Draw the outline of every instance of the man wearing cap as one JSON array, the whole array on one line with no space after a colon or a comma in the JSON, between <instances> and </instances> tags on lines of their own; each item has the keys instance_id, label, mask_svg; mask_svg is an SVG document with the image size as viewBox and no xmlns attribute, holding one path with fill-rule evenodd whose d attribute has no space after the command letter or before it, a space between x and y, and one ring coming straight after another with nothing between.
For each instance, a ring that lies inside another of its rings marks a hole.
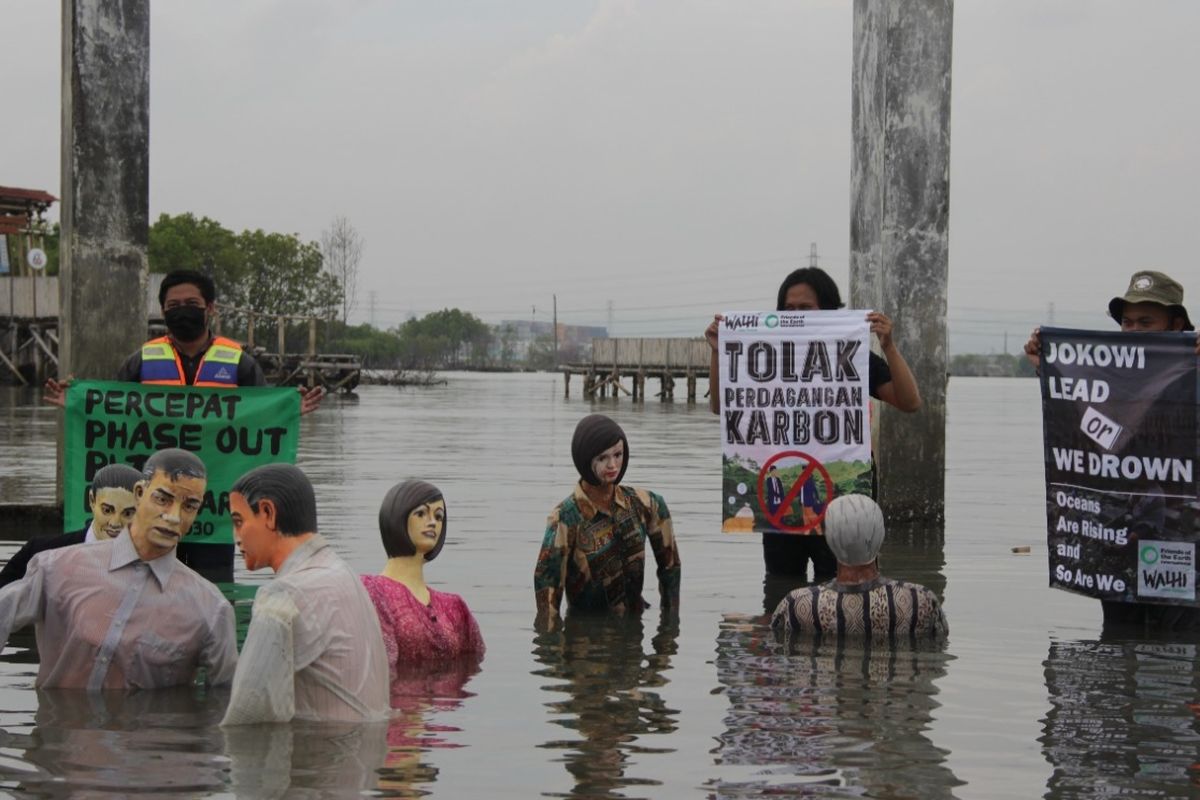
<instances>
[{"instance_id":1,"label":"man wearing cap","mask_svg":"<svg viewBox=\"0 0 1200 800\"><path fill-rule=\"evenodd\" d=\"M1133 273L1126 294L1111 299L1108 306L1110 316L1119 323L1123 332L1191 332L1195 329L1183 304L1184 294L1182 285L1164 273L1146 270ZM1187 630L1200 628L1200 609L1183 606L1101 600L1105 625L1147 625L1160 630ZM1035 328L1023 351L1036 368L1040 363L1040 330ZM1146 526L1149 520L1140 514L1133 527ZM1197 337L1195 353L1200 357L1200 337Z\"/></svg>"},{"instance_id":2,"label":"man wearing cap","mask_svg":"<svg viewBox=\"0 0 1200 800\"><path fill-rule=\"evenodd\" d=\"M642 596L645 564L645 544L648 539L656 560L662 609L678 610L681 567L670 514L662 497L650 491L619 485L628 465L628 440L618 424L602 414L592 414L579 421L572 440L572 459L581 478L571 495L558 505L549 518L535 569L534 580L538 627L556 627L563 593L571 611L640 615L648 605Z\"/></svg>"},{"instance_id":3,"label":"man wearing cap","mask_svg":"<svg viewBox=\"0 0 1200 800\"><path fill-rule=\"evenodd\" d=\"M879 571L877 557L885 535L883 513L869 496L851 494L835 498L829 505L824 521L826 540L837 559L837 577L826 583L795 589L780 602L772 617L772 627L781 634L799 633L851 638L931 640L944 638L948 632L948 624L938 601L930 590L918 584L883 577Z\"/></svg>"},{"instance_id":4,"label":"man wearing cap","mask_svg":"<svg viewBox=\"0 0 1200 800\"><path fill-rule=\"evenodd\" d=\"M1109 314L1121 327L1124 332L1150 332L1195 331L1183 302L1183 288L1179 283L1163 273L1155 271L1139 271L1132 275L1127 292L1122 296L1112 298L1108 304ZM1036 369L1040 364L1040 330L1035 328L1024 348L1025 354ZM1200 356L1200 336L1196 343L1196 353Z\"/></svg>"}]
</instances>

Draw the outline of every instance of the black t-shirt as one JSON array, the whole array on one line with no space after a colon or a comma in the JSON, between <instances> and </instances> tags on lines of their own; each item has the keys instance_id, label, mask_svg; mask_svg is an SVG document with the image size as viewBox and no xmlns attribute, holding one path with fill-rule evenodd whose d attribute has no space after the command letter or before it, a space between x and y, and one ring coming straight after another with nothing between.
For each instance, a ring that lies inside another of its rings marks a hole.
<instances>
[{"instance_id":1,"label":"black t-shirt","mask_svg":"<svg viewBox=\"0 0 1200 800\"><path fill-rule=\"evenodd\" d=\"M869 393L874 399L879 399L878 388L883 385L892 381L892 375L889 367L885 359L873 352L869 353L869 373L868 377Z\"/></svg>"},{"instance_id":2,"label":"black t-shirt","mask_svg":"<svg viewBox=\"0 0 1200 800\"><path fill-rule=\"evenodd\" d=\"M243 350L237 366L237 386L266 386L265 375L256 360ZM139 347L124 363L117 372L116 380L127 382L140 382L140 373L142 362L142 352ZM185 383L192 385L205 351L202 351L192 358L182 352L178 353L185 374Z\"/></svg>"}]
</instances>

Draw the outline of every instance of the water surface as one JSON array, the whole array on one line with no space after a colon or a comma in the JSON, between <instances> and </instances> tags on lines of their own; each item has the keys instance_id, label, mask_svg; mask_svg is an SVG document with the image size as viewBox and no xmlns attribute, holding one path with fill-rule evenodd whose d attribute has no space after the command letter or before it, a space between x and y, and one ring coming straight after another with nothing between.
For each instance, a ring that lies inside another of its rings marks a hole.
<instances>
[{"instance_id":1,"label":"water surface","mask_svg":"<svg viewBox=\"0 0 1200 800\"><path fill-rule=\"evenodd\" d=\"M992 798L1193 797L1197 791L1196 643L1102 634L1098 603L1047 588L1039 403L1035 381L957 378L950 383L946 530L895 526L884 547L884 573L924 583L943 595L952 633L946 647L920 650L821 644L786 648L775 640L762 616L791 585L764 581L757 540L720 533L720 460L717 421L701 404L564 399L558 376L450 374L448 385L421 389L362 387L353 399L334 398L302 421L300 463L316 484L322 530L357 571L376 572L384 564L375 517L384 492L402 478L421 477L442 487L450 510L447 546L425 573L435 587L462 594L479 620L489 651L480 671L452 669L416 682L390 729L317 730L285 725L263 734L226 734L217 727L225 697L184 691L109 697L34 692L28 638L11 641L0 666L0 790L23 796L124 796L133 785L159 796L358 796L645 798L839 797ZM629 433L631 462L625 482L663 493L674 517L683 566L682 608L677 616L650 611L640 620L572 619L552 634L533 630L532 570L549 510L571 490L570 437L577 419L595 409L613 415ZM55 411L38 407L29 391L0 390L0 501L50 501L54 466ZM252 586L270 578L238 567L237 582ZM1015 545L1031 545L1032 555L1013 555ZM889 408L882 423L904 424ZM0 542L0 559L16 547Z\"/></svg>"}]
</instances>

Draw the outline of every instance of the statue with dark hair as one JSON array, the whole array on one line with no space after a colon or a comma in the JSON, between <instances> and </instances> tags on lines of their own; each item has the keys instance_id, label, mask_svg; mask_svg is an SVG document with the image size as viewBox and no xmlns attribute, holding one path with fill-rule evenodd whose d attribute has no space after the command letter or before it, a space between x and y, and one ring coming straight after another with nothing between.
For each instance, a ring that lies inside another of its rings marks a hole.
<instances>
[{"instance_id":1,"label":"statue with dark hair","mask_svg":"<svg viewBox=\"0 0 1200 800\"><path fill-rule=\"evenodd\" d=\"M172 480L176 480L182 476L207 480L207 469L202 460L192 452L176 448L170 448L158 451L147 458L143 465L141 476L148 481L153 479L158 472L162 472Z\"/></svg>"},{"instance_id":2,"label":"statue with dark hair","mask_svg":"<svg viewBox=\"0 0 1200 800\"><path fill-rule=\"evenodd\" d=\"M178 560L174 552L202 506L207 486L205 466L194 454L171 448L148 457L142 473L119 464L99 470L90 493L99 503L122 505L121 494L132 498L128 524L113 539L95 535L95 540L40 552L29 561L24 577L0 589L0 641L6 641L10 632L33 622L37 628L39 663L36 687L97 690L118 689L149 689L191 685L202 672L211 685L230 682L238 655L232 606L209 581ZM98 532L99 513L93 520L92 531Z\"/></svg>"},{"instance_id":3,"label":"statue with dark hair","mask_svg":"<svg viewBox=\"0 0 1200 800\"><path fill-rule=\"evenodd\" d=\"M275 505L275 520L278 532L284 536L296 536L317 531L317 516L315 496L311 482L299 468L289 464L271 464L256 468L239 478L230 491L242 494L253 513L258 513L263 500L270 500Z\"/></svg>"},{"instance_id":4,"label":"statue with dark hair","mask_svg":"<svg viewBox=\"0 0 1200 800\"><path fill-rule=\"evenodd\" d=\"M483 658L485 647L477 622L460 596L430 589L423 576L424 565L440 553L445 542L447 526L446 504L442 493L435 485L419 480L409 480L393 486L386 494L379 512L379 525L384 548L388 558L382 573L361 578L378 614L388 660L390 677L395 681L402 665L435 661L441 663L469 658L477 661Z\"/></svg>"},{"instance_id":5,"label":"statue with dark hair","mask_svg":"<svg viewBox=\"0 0 1200 800\"><path fill-rule=\"evenodd\" d=\"M563 597L574 611L637 615L649 607L642 595L646 565L645 544L649 544L656 560L662 609L677 612L681 575L680 559L671 516L664 499L654 492L622 485L629 459L629 442L621 426L603 414L591 414L578 421L571 443L572 460L580 477L573 492L551 512L533 575L538 628L551 629L557 627Z\"/></svg>"},{"instance_id":6,"label":"statue with dark hair","mask_svg":"<svg viewBox=\"0 0 1200 800\"><path fill-rule=\"evenodd\" d=\"M276 577L257 591L244 646L234 678L229 706L222 725L235 725L302 720L355 722L382 719L388 710L387 665L384 645L371 601L358 579L317 530L316 500L310 480L296 466L274 463L251 470L236 481L229 495L235 541L249 571L269 566Z\"/></svg>"},{"instance_id":7,"label":"statue with dark hair","mask_svg":"<svg viewBox=\"0 0 1200 800\"><path fill-rule=\"evenodd\" d=\"M0 588L25 576L30 560L39 553L72 545L114 538L129 526L136 512L135 486L143 477L137 470L125 464L110 464L97 471L87 492L87 501L93 517L86 526L79 530L48 537L35 537L26 542L9 560L0 573Z\"/></svg>"},{"instance_id":8,"label":"statue with dark hair","mask_svg":"<svg viewBox=\"0 0 1200 800\"><path fill-rule=\"evenodd\" d=\"M448 525L443 496L436 486L420 480L410 480L393 486L385 496L379 511L379 525L384 549L389 558L413 556L417 553L417 548L409 532L408 520L411 513L420 506L426 506L442 500L440 510L441 534L432 548L423 548L423 561L431 561L439 554L444 544Z\"/></svg>"},{"instance_id":9,"label":"statue with dark hair","mask_svg":"<svg viewBox=\"0 0 1200 800\"><path fill-rule=\"evenodd\" d=\"M110 464L97 470L90 485L89 494L93 495L102 489L115 488L120 488L132 493L136 484L142 477L138 470L126 464Z\"/></svg>"}]
</instances>

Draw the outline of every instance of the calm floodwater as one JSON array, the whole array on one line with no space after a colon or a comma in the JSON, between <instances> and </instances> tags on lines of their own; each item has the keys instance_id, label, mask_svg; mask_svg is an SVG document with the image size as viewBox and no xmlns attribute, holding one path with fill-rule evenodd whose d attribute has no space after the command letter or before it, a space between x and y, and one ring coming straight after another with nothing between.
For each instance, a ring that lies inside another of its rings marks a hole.
<instances>
[{"instance_id":1,"label":"calm floodwater","mask_svg":"<svg viewBox=\"0 0 1200 800\"><path fill-rule=\"evenodd\" d=\"M217 727L225 697L184 691L93 697L73 692L35 693L27 640L9 644L0 663L0 790L23 796L150 796L342 797L366 794L403 797L741 798L750 797L1010 798L1193 797L1199 791L1196 642L1102 637L1098 603L1047 588L1039 404L1034 381L960 378L950 383L946 530L893 530L883 552L884 573L925 583L943 595L952 635L944 650L918 651L808 646L785 652L764 624L763 613L789 586L763 584L758 541L719 533L719 428L702 405L565 400L556 376L452 374L448 386L417 390L364 386L356 399L334 399L303 422L300 461L317 486L322 530L355 569L374 573L384 563L376 526L378 504L391 484L410 475L432 480L446 492L450 522L446 550L426 571L434 586L462 594L479 620L489 651L479 673L449 673L422 680L389 729L285 726L226 734ZM592 409L608 412L626 428L632 446L627 482L661 491L675 519L684 567L682 611L676 620L650 612L641 620L572 619L560 633L534 633L531 575L547 512L568 492L575 477L568 450L574 423ZM0 389L0 501L49 501L54 467L55 413L35 405L32 393ZM238 583L259 584L270 575L238 572ZM1032 556L1012 555L1014 545L1032 545ZM0 559L16 548L3 542ZM905 423L889 413L883 424Z\"/></svg>"}]
</instances>

